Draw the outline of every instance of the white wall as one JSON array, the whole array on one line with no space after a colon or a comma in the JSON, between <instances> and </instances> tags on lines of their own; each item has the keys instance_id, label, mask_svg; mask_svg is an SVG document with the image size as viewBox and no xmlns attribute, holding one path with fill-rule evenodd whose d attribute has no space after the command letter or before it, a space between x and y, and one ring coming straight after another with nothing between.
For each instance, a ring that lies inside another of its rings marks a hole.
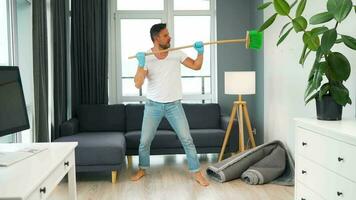
<instances>
[{"instance_id":1,"label":"white wall","mask_svg":"<svg viewBox=\"0 0 356 200\"><path fill-rule=\"evenodd\" d=\"M284 43L277 48L276 44L281 27L288 21L285 17L278 16L276 21L269 29L265 31L264 54L264 110L264 124L265 142L277 139L286 142L292 151L294 148L294 126L293 118L298 117L316 117L315 101L313 101L305 106L303 98L307 82L307 78L313 62L314 54L310 56L304 67L298 64L299 59L303 45L301 40L302 34L297 35L292 31ZM343 109L343 118L355 118L355 108L356 100L355 96L356 88L356 52L351 50L346 47L341 48L335 48L343 52L351 63L352 69L351 75L345 86L350 90L350 96L353 102L352 106L348 105ZM305 15L309 18L315 14L326 11L326 0L308 0ZM356 27L354 22L356 21L356 13L352 10L348 19L339 26L339 31L346 34L356 37ZM272 6L264 11L264 16L265 20L274 14ZM293 17L295 14L295 9L291 13ZM356 6L356 0L352 1ZM332 22L332 26L336 23Z\"/></svg>"}]
</instances>

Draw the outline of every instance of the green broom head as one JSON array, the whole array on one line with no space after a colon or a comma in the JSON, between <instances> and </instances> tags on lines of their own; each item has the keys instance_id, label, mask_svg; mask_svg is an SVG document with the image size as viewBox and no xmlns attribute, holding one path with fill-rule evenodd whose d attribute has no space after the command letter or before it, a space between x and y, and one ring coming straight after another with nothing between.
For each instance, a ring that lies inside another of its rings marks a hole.
<instances>
[{"instance_id":1,"label":"green broom head","mask_svg":"<svg viewBox=\"0 0 356 200\"><path fill-rule=\"evenodd\" d=\"M263 32L259 32L255 30L252 30L247 32L247 39L246 44L247 48L253 49L257 49L258 50L262 48L263 42Z\"/></svg>"}]
</instances>

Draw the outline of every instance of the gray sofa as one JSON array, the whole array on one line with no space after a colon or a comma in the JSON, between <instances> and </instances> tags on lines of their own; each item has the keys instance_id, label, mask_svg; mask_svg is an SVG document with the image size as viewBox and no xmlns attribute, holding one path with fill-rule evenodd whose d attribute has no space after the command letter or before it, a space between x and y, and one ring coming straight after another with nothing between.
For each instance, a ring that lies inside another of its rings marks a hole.
<instances>
[{"instance_id":1,"label":"gray sofa","mask_svg":"<svg viewBox=\"0 0 356 200\"><path fill-rule=\"evenodd\" d=\"M125 163L125 155L129 156L138 155L138 149L140 138L144 107L142 104L120 104L116 105L81 105L78 110L77 118L73 118L62 124L60 128L61 136L54 141L59 142L78 141L78 146L75 151L76 161L76 168L78 172L85 171L112 171L115 176ZM192 137L198 153L219 153L222 145L229 119L229 116L222 116L220 112L220 106L217 104L182 104L189 124ZM151 155L178 154L185 153L178 138L167 120L164 117L159 126L155 137L151 146ZM238 143L237 124L235 121L226 152L236 152ZM117 179L113 177L113 183Z\"/></svg>"}]
</instances>

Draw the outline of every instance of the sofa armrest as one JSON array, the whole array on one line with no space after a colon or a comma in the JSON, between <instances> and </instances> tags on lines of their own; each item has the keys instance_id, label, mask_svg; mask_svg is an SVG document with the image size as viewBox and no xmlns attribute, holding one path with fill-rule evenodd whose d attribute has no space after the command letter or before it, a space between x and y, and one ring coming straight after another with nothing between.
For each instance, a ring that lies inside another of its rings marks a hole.
<instances>
[{"instance_id":1,"label":"sofa armrest","mask_svg":"<svg viewBox=\"0 0 356 200\"><path fill-rule=\"evenodd\" d=\"M238 150L238 123L237 119L234 119L230 134L230 135L227 146L225 150L225 154L227 152L237 152ZM229 123L230 117L231 116L221 115L220 120L221 118L221 128L226 131Z\"/></svg>"},{"instance_id":2,"label":"sofa armrest","mask_svg":"<svg viewBox=\"0 0 356 200\"><path fill-rule=\"evenodd\" d=\"M69 120L64 122L60 127L60 132L61 136L67 136L72 135L78 133L79 129L79 123L78 119L74 118L73 118Z\"/></svg>"}]
</instances>

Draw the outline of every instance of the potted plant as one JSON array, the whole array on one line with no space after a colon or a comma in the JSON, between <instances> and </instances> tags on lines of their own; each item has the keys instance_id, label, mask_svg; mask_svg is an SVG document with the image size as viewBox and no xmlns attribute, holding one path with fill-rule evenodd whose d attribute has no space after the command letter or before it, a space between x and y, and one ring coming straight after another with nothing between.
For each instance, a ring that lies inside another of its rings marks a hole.
<instances>
[{"instance_id":1,"label":"potted plant","mask_svg":"<svg viewBox=\"0 0 356 200\"><path fill-rule=\"evenodd\" d=\"M302 15L308 0L296 0L290 4L285 0L274 0L259 5L258 9L262 10L273 6L275 13L264 22L258 31L263 31L269 27L274 22L277 17L286 17L291 20L282 27L277 46L285 40L292 30L303 34L302 41L304 45L299 62L302 66L309 55L313 55L314 61L308 80L308 84L305 92L304 99L306 104L313 99L316 99L317 114L317 118L321 120L341 120L342 116L342 107L352 103L350 98L348 89L344 86L344 82L349 78L351 69L348 59L340 52L333 51L334 45L344 45L356 51L356 39L350 36L344 34L338 30L338 26L344 19L348 17L353 8L356 13L356 7L353 5L351 0L330 0L326 1L326 10L313 16L309 20L309 24L318 26L309 27L307 19ZM330 21L334 21L333 27L328 27L322 24ZM291 9L297 5L296 12L292 14Z\"/></svg>"}]
</instances>

